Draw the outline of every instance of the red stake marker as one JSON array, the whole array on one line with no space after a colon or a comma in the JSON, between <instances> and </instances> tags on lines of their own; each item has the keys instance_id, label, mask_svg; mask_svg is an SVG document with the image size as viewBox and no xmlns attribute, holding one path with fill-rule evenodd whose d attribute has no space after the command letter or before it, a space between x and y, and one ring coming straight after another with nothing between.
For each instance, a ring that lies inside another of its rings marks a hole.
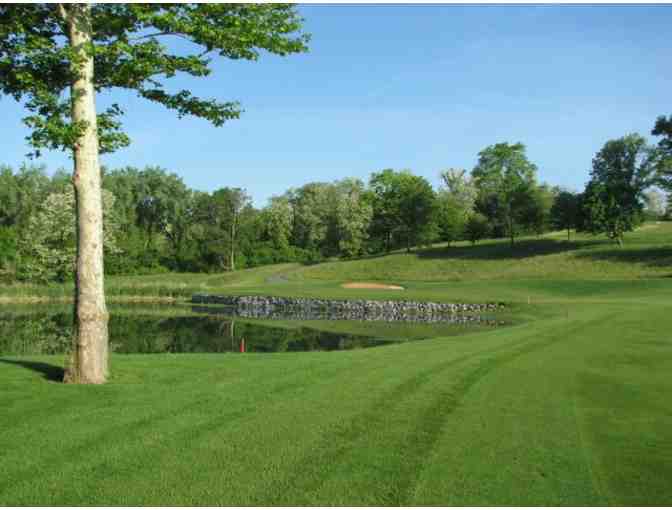
<instances>
[{"instance_id":1,"label":"red stake marker","mask_svg":"<svg viewBox=\"0 0 672 510\"><path fill-rule=\"evenodd\" d=\"M240 344L240 351L241 353L245 353L246 352L245 347L245 340L246 339L242 338Z\"/></svg>"}]
</instances>

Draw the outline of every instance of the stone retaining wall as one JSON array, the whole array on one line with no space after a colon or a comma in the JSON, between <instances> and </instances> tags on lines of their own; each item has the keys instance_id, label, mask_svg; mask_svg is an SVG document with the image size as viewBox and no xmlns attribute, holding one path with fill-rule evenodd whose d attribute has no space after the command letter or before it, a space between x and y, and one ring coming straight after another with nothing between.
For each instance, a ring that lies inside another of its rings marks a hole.
<instances>
[{"instance_id":1,"label":"stone retaining wall","mask_svg":"<svg viewBox=\"0 0 672 510\"><path fill-rule=\"evenodd\" d=\"M500 320L491 315L469 314L438 314L426 313L402 314L383 311L332 309L280 308L276 307L268 308L248 308L216 307L201 305L192 305L192 311L220 316L231 319L241 318L256 319L308 321L322 320L335 321L370 321L420 323L434 323L464 325L486 325L490 326L505 325L505 321Z\"/></svg>"},{"instance_id":2,"label":"stone retaining wall","mask_svg":"<svg viewBox=\"0 0 672 510\"><path fill-rule=\"evenodd\" d=\"M400 320L410 321L419 320L446 320L446 316L476 312L495 312L505 307L502 303L471 304L404 301L344 300L305 298L295 298L264 296L224 296L199 294L192 296L192 303L205 304L219 304L234 307L239 316L255 317L268 316L278 313L292 311L294 315L316 316L321 315L356 319L393 321Z\"/></svg>"}]
</instances>

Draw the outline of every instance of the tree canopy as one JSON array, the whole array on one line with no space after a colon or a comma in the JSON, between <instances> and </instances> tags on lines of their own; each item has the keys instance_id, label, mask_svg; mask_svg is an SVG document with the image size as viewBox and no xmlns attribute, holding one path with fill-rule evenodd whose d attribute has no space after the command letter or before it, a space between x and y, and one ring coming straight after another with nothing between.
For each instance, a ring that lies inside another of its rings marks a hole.
<instances>
[{"instance_id":1,"label":"tree canopy","mask_svg":"<svg viewBox=\"0 0 672 510\"><path fill-rule=\"evenodd\" d=\"M437 205L435 192L427 180L420 176L416 176L408 170L396 171L392 169L386 169L380 172L372 174L369 182L372 195L373 213L373 228L377 235L383 238L387 251L394 245L401 244L410 252L412 246L429 242L435 230L434 218Z\"/></svg>"},{"instance_id":2,"label":"tree canopy","mask_svg":"<svg viewBox=\"0 0 672 510\"><path fill-rule=\"evenodd\" d=\"M660 152L648 145L643 137L637 134L630 134L618 139L608 141L594 158L590 181L584 194L584 208L587 221L586 229L594 233L604 233L610 238L622 244L624 233L633 230L641 221L641 213L643 209L644 191L653 184L660 161Z\"/></svg>"},{"instance_id":3,"label":"tree canopy","mask_svg":"<svg viewBox=\"0 0 672 510\"><path fill-rule=\"evenodd\" d=\"M301 33L302 21L294 5L276 4L94 4L90 7L91 41L85 49L94 59L93 81L96 92L116 88L134 91L141 97L175 111L178 116L192 115L203 118L218 126L230 119L238 118L242 110L238 102L198 98L188 89L172 91L165 82L181 72L198 78L210 75L213 56L235 59L257 60L262 51L283 55L306 51L309 35ZM78 58L76 50L68 42L67 16L73 14L74 5L62 4L0 4L0 92L24 103L29 113L23 120L31 130L28 141L38 155L42 149L71 150L84 126L72 121L69 90L78 75L77 67L69 64ZM101 152L110 152L131 142L122 130L119 117L123 112L123 105L113 104L106 111L98 112L98 136ZM190 45L179 45L179 52L163 42L171 37L189 41Z\"/></svg>"},{"instance_id":4,"label":"tree canopy","mask_svg":"<svg viewBox=\"0 0 672 510\"><path fill-rule=\"evenodd\" d=\"M563 190L558 193L550 211L551 221L554 228L562 229L567 231L567 239L570 240L571 230L577 228L580 201L578 195L567 190Z\"/></svg>"},{"instance_id":5,"label":"tree canopy","mask_svg":"<svg viewBox=\"0 0 672 510\"><path fill-rule=\"evenodd\" d=\"M658 148L660 152L661 159L659 163L657 184L672 192L672 114L669 117L659 116L651 133L652 135L661 137L658 143Z\"/></svg>"},{"instance_id":6,"label":"tree canopy","mask_svg":"<svg viewBox=\"0 0 672 510\"><path fill-rule=\"evenodd\" d=\"M504 231L509 237L512 245L520 227L524 225L529 215L525 215L527 205L530 201L536 184L536 177L537 167L527 159L525 146L521 143L500 143L486 147L480 152L478 161L472 172L478 192L478 207L485 216L495 219L502 226Z\"/></svg>"}]
</instances>

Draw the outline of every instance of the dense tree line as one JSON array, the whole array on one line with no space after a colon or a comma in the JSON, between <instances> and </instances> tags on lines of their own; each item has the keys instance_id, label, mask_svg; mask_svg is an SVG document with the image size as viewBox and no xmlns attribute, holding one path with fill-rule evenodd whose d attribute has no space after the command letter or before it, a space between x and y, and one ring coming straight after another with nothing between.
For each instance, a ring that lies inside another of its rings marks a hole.
<instances>
[{"instance_id":1,"label":"dense tree line","mask_svg":"<svg viewBox=\"0 0 672 510\"><path fill-rule=\"evenodd\" d=\"M400 249L407 250L437 242L478 241L487 237L508 238L512 246L519 235L540 235L551 230L566 230L568 239L575 230L604 234L620 244L625 234L646 219L664 219L671 212L660 190L672 190L672 145L668 119L660 117L652 134L663 137L657 146L649 146L642 136L634 134L607 142L594 158L590 180L581 194L537 182L537 167L527 159L524 144L497 143L482 150L472 171L451 168L440 173L441 184L436 191L426 179L407 170L386 169L371 174L368 184L352 177L332 182L311 182L271 198L264 208L255 208L245 190L225 187L209 193L190 189L178 175L157 167L104 170L103 179L105 271L109 274L153 273L167 271L218 272L281 262L314 262L333 257L348 258ZM44 167L24 165L18 169L0 166L0 269L5 280L64 281L73 275L75 260L75 200L69 175L61 170L49 177Z\"/></svg>"}]
</instances>

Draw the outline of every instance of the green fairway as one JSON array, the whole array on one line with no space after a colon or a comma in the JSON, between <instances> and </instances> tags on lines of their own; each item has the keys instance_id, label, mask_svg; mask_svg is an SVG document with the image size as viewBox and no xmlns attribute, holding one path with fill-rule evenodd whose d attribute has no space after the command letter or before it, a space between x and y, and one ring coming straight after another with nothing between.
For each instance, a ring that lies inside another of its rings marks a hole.
<instances>
[{"instance_id":1,"label":"green fairway","mask_svg":"<svg viewBox=\"0 0 672 510\"><path fill-rule=\"evenodd\" d=\"M479 334L342 353L247 355L114 356L112 383L102 387L71 387L48 380L58 374L59 358L3 359L2 370L1 418L0 504L25 505L125 504L130 505L368 504L441 505L630 505L671 505L672 410L669 404L672 357L671 320L668 306L602 306L572 308L570 315Z\"/></svg>"},{"instance_id":2,"label":"green fairway","mask_svg":"<svg viewBox=\"0 0 672 510\"><path fill-rule=\"evenodd\" d=\"M540 266L554 267L557 256L569 262L545 277L532 271L529 258L501 259L502 268L521 266L515 278L506 268L487 276L490 259L465 259L460 278L432 276L430 263L450 268L453 247L435 260L418 254L391 254L386 259L401 261L399 277L383 277L390 265L375 259L308 266L284 265L230 275L173 275L112 279L111 288L179 289L222 292L455 301L505 301L514 326L381 347L338 352L248 354L112 355L112 380L104 386L60 385L64 356L0 358L0 505L672 505L672 283L668 247L672 230L665 224L649 226L633 234L622 251L603 244L538 255ZM342 289L340 282L361 279L402 283L404 291ZM476 249L505 250L494 241ZM562 239L539 239L536 249Z\"/></svg>"}]
</instances>

